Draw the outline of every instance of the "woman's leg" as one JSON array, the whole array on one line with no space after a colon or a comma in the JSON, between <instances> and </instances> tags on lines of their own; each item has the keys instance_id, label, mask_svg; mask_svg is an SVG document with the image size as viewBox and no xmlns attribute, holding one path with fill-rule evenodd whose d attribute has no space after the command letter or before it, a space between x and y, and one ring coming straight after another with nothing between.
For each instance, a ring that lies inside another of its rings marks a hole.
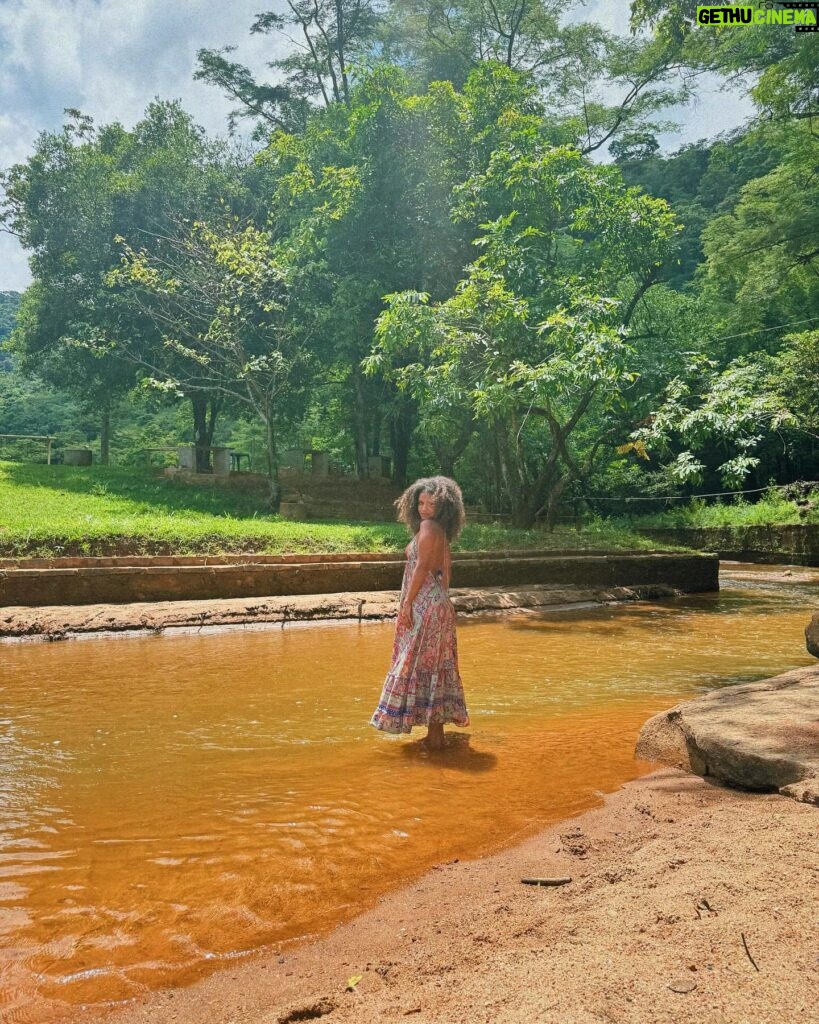
<instances>
[{"instance_id":1,"label":"woman's leg","mask_svg":"<svg viewBox=\"0 0 819 1024\"><path fill-rule=\"evenodd\" d=\"M443 723L429 723L428 730L425 739L425 743L428 749L433 750L439 750L443 748L444 744L444 728Z\"/></svg>"}]
</instances>

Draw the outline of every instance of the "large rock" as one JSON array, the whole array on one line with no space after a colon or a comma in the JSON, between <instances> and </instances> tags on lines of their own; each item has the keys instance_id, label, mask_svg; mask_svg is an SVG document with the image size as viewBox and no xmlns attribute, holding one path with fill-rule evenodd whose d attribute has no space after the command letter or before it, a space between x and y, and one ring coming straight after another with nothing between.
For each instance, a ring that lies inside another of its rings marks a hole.
<instances>
[{"instance_id":1,"label":"large rock","mask_svg":"<svg viewBox=\"0 0 819 1024\"><path fill-rule=\"evenodd\" d=\"M819 613L815 613L808 624L805 629L806 645L808 652L813 656L819 658Z\"/></svg>"},{"instance_id":2,"label":"large rock","mask_svg":"<svg viewBox=\"0 0 819 1024\"><path fill-rule=\"evenodd\" d=\"M757 791L776 791L819 806L819 666L800 669L757 683L726 687L682 704L649 720L641 731L635 751L639 757L715 778L732 786Z\"/></svg>"}]
</instances>

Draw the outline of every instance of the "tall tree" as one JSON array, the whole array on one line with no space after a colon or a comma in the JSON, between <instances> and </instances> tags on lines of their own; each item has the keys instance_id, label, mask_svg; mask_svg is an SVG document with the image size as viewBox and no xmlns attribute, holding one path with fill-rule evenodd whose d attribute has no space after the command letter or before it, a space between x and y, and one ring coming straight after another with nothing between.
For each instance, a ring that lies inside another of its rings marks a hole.
<instances>
[{"instance_id":1,"label":"tall tree","mask_svg":"<svg viewBox=\"0 0 819 1024\"><path fill-rule=\"evenodd\" d=\"M378 68L355 86L350 109L339 104L314 117L303 136L278 136L264 156L277 167L278 187L271 201L276 227L298 270L293 295L303 322L313 323L313 343L319 345L345 396L354 443L356 472L366 476L369 456L378 452L382 428L391 439L397 480L405 474L416 417L412 401L377 379L366 379L360 364L372 346L375 320L384 307L384 294L418 284L439 295L453 285L468 254L466 233L450 222L450 196L455 181L449 149L440 144L429 113L436 100L410 96L406 79L398 69Z\"/></svg>"},{"instance_id":2,"label":"tall tree","mask_svg":"<svg viewBox=\"0 0 819 1024\"><path fill-rule=\"evenodd\" d=\"M75 393L101 414L101 459L107 462L112 402L134 385L137 375L134 363L121 358L114 343L125 334L147 349L162 344L149 321L139 318L105 283L106 274L119 263L121 236L136 244L147 244L180 218L193 216L231 196L233 172L223 153L207 141L203 132L176 103L155 102L131 133L118 124L99 127L77 111L70 111L62 132L41 134L30 160L12 167L1 176L5 194L0 219L28 251L34 282L25 296L13 342L23 368Z\"/></svg>"},{"instance_id":3,"label":"tall tree","mask_svg":"<svg viewBox=\"0 0 819 1024\"><path fill-rule=\"evenodd\" d=\"M663 109L687 96L688 84L679 81L680 66L675 54L667 47L647 37L624 38L605 30L600 24L567 17L583 5L576 0L462 0L454 5L436 0L392 0L382 33L384 55L413 71L417 84L424 87L434 81L448 80L461 90L472 72L483 63L497 63L526 74L535 82L557 142L574 142L585 152L595 152L623 134L655 130L666 122L656 121Z\"/></svg>"},{"instance_id":4,"label":"tall tree","mask_svg":"<svg viewBox=\"0 0 819 1024\"><path fill-rule=\"evenodd\" d=\"M243 117L256 121L256 136L262 138L277 130L297 130L303 128L310 111L316 104L327 106L333 103L350 104L353 64L370 52L381 20L383 4L377 0L286 0L284 10L259 13L250 29L251 33L271 36L277 44L286 41L288 53L269 62L269 67L282 78L281 84L258 83L247 67L230 59L234 46L218 50L200 49L195 78L213 84L238 105L230 116L231 128Z\"/></svg>"},{"instance_id":5,"label":"tall tree","mask_svg":"<svg viewBox=\"0 0 819 1024\"><path fill-rule=\"evenodd\" d=\"M390 374L422 400L466 404L472 416L489 427L505 490L517 525L529 526L542 511L552 523L560 496L570 479L583 479L588 454L572 448L578 427L592 414L604 419L639 370L626 334L633 314L673 253L678 228L666 204L626 188L615 169L592 166L575 148L550 146L537 118L520 118L509 127L508 145L495 148L485 169L460 187L457 214L469 222L482 221L482 233L476 240L482 251L448 299L434 303L418 291L394 295L379 322L378 344L368 368ZM407 364L407 353L418 353L421 357Z\"/></svg>"},{"instance_id":6,"label":"tall tree","mask_svg":"<svg viewBox=\"0 0 819 1024\"><path fill-rule=\"evenodd\" d=\"M632 23L635 28L651 27L658 42L683 65L696 72L713 71L735 82L749 84L751 96L764 118L783 121L802 120L813 121L819 114L819 54L812 32L795 32L793 26L758 24L743 26L741 31L721 31L719 26L698 26L696 20L697 0L631 0ZM754 7L765 10L772 5L757 3Z\"/></svg>"},{"instance_id":7,"label":"tall tree","mask_svg":"<svg viewBox=\"0 0 819 1024\"><path fill-rule=\"evenodd\" d=\"M299 344L299 334L287 314L287 268L275 256L268 233L230 219L218 224L195 223L149 251L125 248L122 266L108 275L109 283L124 290L162 337L164 350L172 354L172 359L157 358L157 353L130 347L129 356L148 372L152 383L161 390L202 396L216 403L228 397L246 406L265 426L271 505L279 507L277 430L301 412L313 361L308 350ZM118 346L129 350L130 342L123 337Z\"/></svg>"}]
</instances>

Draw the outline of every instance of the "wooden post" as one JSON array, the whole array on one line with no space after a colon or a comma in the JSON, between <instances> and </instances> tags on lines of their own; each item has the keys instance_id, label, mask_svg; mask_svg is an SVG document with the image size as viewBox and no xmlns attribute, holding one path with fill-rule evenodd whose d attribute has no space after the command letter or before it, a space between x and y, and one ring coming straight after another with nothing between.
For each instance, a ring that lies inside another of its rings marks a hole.
<instances>
[{"instance_id":1,"label":"wooden post","mask_svg":"<svg viewBox=\"0 0 819 1024\"><path fill-rule=\"evenodd\" d=\"M47 441L47 465L51 465L51 454L52 438L48 436Z\"/></svg>"}]
</instances>

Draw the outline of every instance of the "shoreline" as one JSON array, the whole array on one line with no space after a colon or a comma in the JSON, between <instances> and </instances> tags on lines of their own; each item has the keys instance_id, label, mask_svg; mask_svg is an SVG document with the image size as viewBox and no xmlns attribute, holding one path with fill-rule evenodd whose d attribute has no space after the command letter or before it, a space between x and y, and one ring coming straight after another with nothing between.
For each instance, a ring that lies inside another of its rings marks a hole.
<instances>
[{"instance_id":1,"label":"shoreline","mask_svg":"<svg viewBox=\"0 0 819 1024\"><path fill-rule=\"evenodd\" d=\"M601 806L552 825L522 843L476 860L444 864L380 898L376 905L323 937L260 953L182 989L159 990L126 1007L73 1013L68 1019L91 1024L143 1024L157 1020L188 1024L280 1024L320 1018L334 1024L417 1021L421 1024L515 1024L612 1021L621 1024L729 1024L810 1019L819 973L816 951L805 938L816 932L819 856L816 852L817 808L778 795L741 793L673 769L660 769L605 796ZM573 882L559 887L528 886L519 880L529 877L571 876Z\"/></svg>"}]
</instances>

